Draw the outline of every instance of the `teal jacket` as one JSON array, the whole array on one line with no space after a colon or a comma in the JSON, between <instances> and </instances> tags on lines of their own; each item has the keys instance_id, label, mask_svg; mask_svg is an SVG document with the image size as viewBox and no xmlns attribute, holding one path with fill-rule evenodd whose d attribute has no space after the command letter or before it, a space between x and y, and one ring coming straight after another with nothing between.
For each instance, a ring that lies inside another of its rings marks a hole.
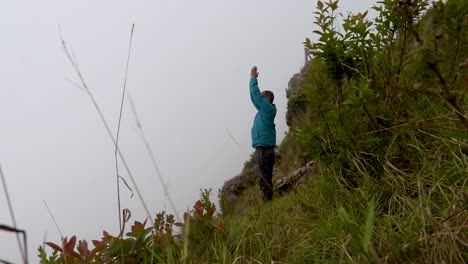
<instances>
[{"instance_id":1,"label":"teal jacket","mask_svg":"<svg viewBox=\"0 0 468 264\"><path fill-rule=\"evenodd\" d=\"M252 148L263 147L274 147L276 144L276 131L274 121L277 111L276 106L268 101L265 97L261 95L258 85L257 79L253 77L250 80L250 94L251 100L253 104L258 111L255 117L253 125L251 132L252 142Z\"/></svg>"}]
</instances>

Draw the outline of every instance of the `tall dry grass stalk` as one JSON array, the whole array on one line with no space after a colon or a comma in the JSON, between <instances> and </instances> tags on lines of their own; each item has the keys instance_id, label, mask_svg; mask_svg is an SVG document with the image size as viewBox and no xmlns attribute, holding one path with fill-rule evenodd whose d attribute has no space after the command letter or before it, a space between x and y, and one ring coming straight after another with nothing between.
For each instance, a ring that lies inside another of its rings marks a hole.
<instances>
[{"instance_id":1,"label":"tall dry grass stalk","mask_svg":"<svg viewBox=\"0 0 468 264\"><path fill-rule=\"evenodd\" d=\"M132 183L135 188L137 195L152 225L154 226L154 220L142 195L135 179L126 161L125 157L118 146L116 139L113 134L99 106L87 84L83 76L77 61L70 51L61 33L60 36L63 48L67 57L79 79L81 83L79 86L89 97L99 117L105 128L107 133L113 144L116 148L117 153L123 165L125 170L129 177ZM121 219L120 212L119 213L119 219ZM118 224L121 225L121 223Z\"/></svg>"},{"instance_id":2,"label":"tall dry grass stalk","mask_svg":"<svg viewBox=\"0 0 468 264\"><path fill-rule=\"evenodd\" d=\"M117 150L118 148L118 144L120 132L121 122L126 88L128 73L131 51L133 37L134 27L134 23L131 30L129 46L127 60L126 69L123 88L120 107L116 138L114 156L115 156L116 176L116 180L118 199L118 209L119 223L119 227L121 230L123 226L122 221L121 211L120 190L120 183L119 179L124 177L119 176L119 166Z\"/></svg>"}]
</instances>

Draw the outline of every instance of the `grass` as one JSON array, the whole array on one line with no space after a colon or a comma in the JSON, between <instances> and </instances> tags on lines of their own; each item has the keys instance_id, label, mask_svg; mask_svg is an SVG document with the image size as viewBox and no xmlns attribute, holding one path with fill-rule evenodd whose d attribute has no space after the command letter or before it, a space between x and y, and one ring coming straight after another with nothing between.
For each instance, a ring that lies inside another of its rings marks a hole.
<instances>
[{"instance_id":1,"label":"grass","mask_svg":"<svg viewBox=\"0 0 468 264\"><path fill-rule=\"evenodd\" d=\"M359 155L349 152L350 157L359 169L359 178L351 187L347 178L336 169L326 168L311 177L308 183L295 191L276 199L270 204L265 205L257 199L255 188L251 188L245 191L240 203L240 207L249 208L239 215L233 215L226 219L226 229L222 231L227 240L220 239L211 247L224 252L231 246L228 262L240 261L240 263L269 263L273 261L288 263L394 263L408 262L425 263L429 261L446 261L450 263L463 263L468 257L467 249L468 219L467 204L468 193L467 180L468 159L461 149L459 145L442 138L433 143L437 150L428 149L425 141L419 139L422 133L414 132L405 143L413 149L412 155L422 165L418 170L406 171L392 164L392 157L388 155L382 175L379 179L370 177ZM219 240L224 242L218 246Z\"/></svg>"},{"instance_id":2,"label":"grass","mask_svg":"<svg viewBox=\"0 0 468 264\"><path fill-rule=\"evenodd\" d=\"M419 171L409 172L399 169L388 160L381 179L366 177L364 172L354 185L358 187L350 187L348 179L335 169L324 167L309 179L308 183L283 196L278 196L268 205L260 201L255 187L247 189L242 196L244 209L242 213L208 218L186 218L181 237L168 247L165 254L152 254L156 263L406 263L424 263L435 261L445 261L449 263L464 263L468 258L467 248L468 214L466 206L468 197L467 177L468 159L456 144L448 144L441 140L439 151L433 152L425 148L415 135L410 143L415 150L414 154L423 165Z\"/></svg>"},{"instance_id":3,"label":"grass","mask_svg":"<svg viewBox=\"0 0 468 264\"><path fill-rule=\"evenodd\" d=\"M207 217L207 207L199 214L196 209L189 212L193 217L186 217L179 237L166 247L163 254L150 251L155 263L424 263L431 262L464 263L468 258L467 247L468 243L467 178L468 159L457 144L438 139L438 152L425 148L425 142L421 141L416 133L406 143L414 149L413 155L423 165L419 170L407 171L396 167L389 156L385 163L384 174L378 179L369 177L363 166L360 176L352 186L339 170L324 166L315 174L310 177L308 182L294 191L275 198L271 203L265 204L259 199L255 187L248 188L241 198L242 212L223 216ZM204 192L202 197L208 205L209 193ZM359 164L360 156L349 154ZM67 263L101 263L97 262L69 262ZM127 259L126 263L137 263Z\"/></svg>"}]
</instances>

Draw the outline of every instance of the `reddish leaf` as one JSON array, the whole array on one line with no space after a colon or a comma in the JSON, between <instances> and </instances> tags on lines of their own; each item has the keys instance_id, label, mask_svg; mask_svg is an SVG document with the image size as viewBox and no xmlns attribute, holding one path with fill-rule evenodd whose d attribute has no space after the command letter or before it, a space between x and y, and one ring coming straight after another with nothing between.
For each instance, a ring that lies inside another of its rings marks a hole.
<instances>
[{"instance_id":1,"label":"reddish leaf","mask_svg":"<svg viewBox=\"0 0 468 264\"><path fill-rule=\"evenodd\" d=\"M63 252L61 247L51 242L46 242L45 244L49 246L55 250L60 251L58 252Z\"/></svg>"},{"instance_id":2,"label":"reddish leaf","mask_svg":"<svg viewBox=\"0 0 468 264\"><path fill-rule=\"evenodd\" d=\"M85 240L78 242L79 246L78 247L78 251L82 256L86 257L88 256L90 252L88 248L88 242L87 244L86 240Z\"/></svg>"},{"instance_id":3,"label":"reddish leaf","mask_svg":"<svg viewBox=\"0 0 468 264\"><path fill-rule=\"evenodd\" d=\"M203 213L203 203L199 200L195 203L194 208L197 215L202 215Z\"/></svg>"},{"instance_id":4,"label":"reddish leaf","mask_svg":"<svg viewBox=\"0 0 468 264\"><path fill-rule=\"evenodd\" d=\"M208 208L207 210L207 214L206 215L210 217L214 214L215 210L214 208Z\"/></svg>"},{"instance_id":5,"label":"reddish leaf","mask_svg":"<svg viewBox=\"0 0 468 264\"><path fill-rule=\"evenodd\" d=\"M112 240L112 236L106 231L103 231L103 234L102 241L108 241Z\"/></svg>"},{"instance_id":6,"label":"reddish leaf","mask_svg":"<svg viewBox=\"0 0 468 264\"><path fill-rule=\"evenodd\" d=\"M199 208L203 207L203 205L202 201L198 200L198 202L197 200L194 206L195 208Z\"/></svg>"},{"instance_id":7,"label":"reddish leaf","mask_svg":"<svg viewBox=\"0 0 468 264\"><path fill-rule=\"evenodd\" d=\"M185 212L183 216L184 220L185 221L186 221L190 218L190 214L186 212Z\"/></svg>"},{"instance_id":8,"label":"reddish leaf","mask_svg":"<svg viewBox=\"0 0 468 264\"><path fill-rule=\"evenodd\" d=\"M92 240L93 245L96 247L100 246L102 243L101 241L96 240Z\"/></svg>"},{"instance_id":9,"label":"reddish leaf","mask_svg":"<svg viewBox=\"0 0 468 264\"><path fill-rule=\"evenodd\" d=\"M180 222L177 222L173 224L176 226L182 228L184 227L184 224Z\"/></svg>"},{"instance_id":10,"label":"reddish leaf","mask_svg":"<svg viewBox=\"0 0 468 264\"><path fill-rule=\"evenodd\" d=\"M72 250L73 251L75 247L76 241L76 236L72 236L69 242L67 244L64 240L65 247L64 245L64 249L68 250Z\"/></svg>"},{"instance_id":11,"label":"reddish leaf","mask_svg":"<svg viewBox=\"0 0 468 264\"><path fill-rule=\"evenodd\" d=\"M64 254L73 256L73 257L81 259L82 258L80 254L79 254L73 250L71 250L67 248L64 249Z\"/></svg>"},{"instance_id":12,"label":"reddish leaf","mask_svg":"<svg viewBox=\"0 0 468 264\"><path fill-rule=\"evenodd\" d=\"M67 243L68 243L68 238L66 237L62 239L62 244L63 248L65 248Z\"/></svg>"},{"instance_id":13,"label":"reddish leaf","mask_svg":"<svg viewBox=\"0 0 468 264\"><path fill-rule=\"evenodd\" d=\"M92 240L93 243L95 247L90 253L91 255L97 253L95 252L99 252L105 249L106 247L106 242L104 241Z\"/></svg>"},{"instance_id":14,"label":"reddish leaf","mask_svg":"<svg viewBox=\"0 0 468 264\"><path fill-rule=\"evenodd\" d=\"M133 225L132 224L131 229L132 233L136 233L136 232L144 230L144 224L140 223L142 222L135 221ZM146 221L145 222L146 224Z\"/></svg>"}]
</instances>

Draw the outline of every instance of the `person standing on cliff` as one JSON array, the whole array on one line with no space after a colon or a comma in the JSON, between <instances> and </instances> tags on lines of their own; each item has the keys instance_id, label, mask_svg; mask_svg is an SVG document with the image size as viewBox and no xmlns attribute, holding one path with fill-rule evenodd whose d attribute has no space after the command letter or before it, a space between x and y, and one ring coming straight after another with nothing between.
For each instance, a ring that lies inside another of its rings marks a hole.
<instances>
[{"instance_id":1,"label":"person standing on cliff","mask_svg":"<svg viewBox=\"0 0 468 264\"><path fill-rule=\"evenodd\" d=\"M255 155L259 182L259 186L262 192L262 197L264 201L271 201L273 197L273 186L272 181L273 167L275 163L276 130L274 121L277 111L276 107L273 103L274 99L274 94L270 91L264 91L260 92L258 85L257 78L259 74L256 66L251 69L250 88L250 97L253 104L258 111L255 117L251 131L252 143L252 147L255 148Z\"/></svg>"}]
</instances>

